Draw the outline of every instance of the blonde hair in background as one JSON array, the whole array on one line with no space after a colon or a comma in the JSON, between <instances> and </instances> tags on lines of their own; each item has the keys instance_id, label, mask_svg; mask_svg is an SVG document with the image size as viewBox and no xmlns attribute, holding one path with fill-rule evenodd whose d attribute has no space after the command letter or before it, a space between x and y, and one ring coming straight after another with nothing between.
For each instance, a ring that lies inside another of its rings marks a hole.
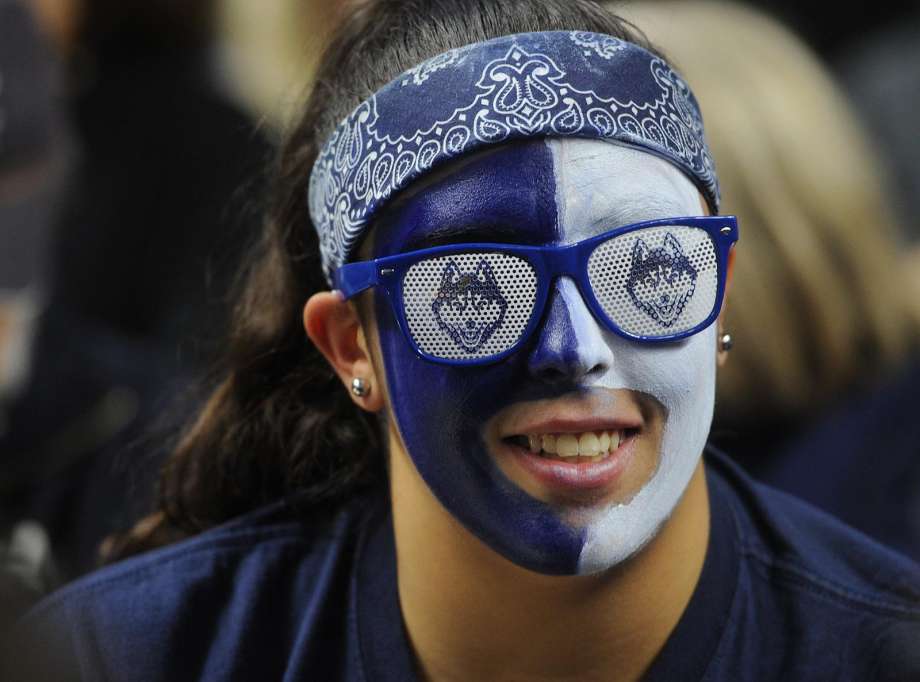
<instances>
[{"instance_id":1,"label":"blonde hair in background","mask_svg":"<svg viewBox=\"0 0 920 682\"><path fill-rule=\"evenodd\" d=\"M333 30L345 0L219 0L219 28L222 60L228 73L231 88L249 109L276 129L283 128L288 116L300 103L311 82L316 63Z\"/></svg>"},{"instance_id":2,"label":"blonde hair in background","mask_svg":"<svg viewBox=\"0 0 920 682\"><path fill-rule=\"evenodd\" d=\"M723 425L752 420L765 423L819 410L848 388L867 383L904 360L916 336L920 315L898 263L900 237L889 209L882 170L846 99L819 61L797 37L771 18L737 3L683 1L612 4L614 8L643 29L673 60L699 99L722 186L724 213L739 215L741 235L725 324L736 341L728 363L720 372L716 419Z\"/></svg>"}]
</instances>

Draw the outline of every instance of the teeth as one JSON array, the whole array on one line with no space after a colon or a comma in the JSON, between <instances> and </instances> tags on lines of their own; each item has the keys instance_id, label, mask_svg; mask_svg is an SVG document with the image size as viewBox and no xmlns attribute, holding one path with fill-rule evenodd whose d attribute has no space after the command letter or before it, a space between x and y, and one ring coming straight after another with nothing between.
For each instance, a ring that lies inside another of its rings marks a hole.
<instances>
[{"instance_id":1,"label":"teeth","mask_svg":"<svg viewBox=\"0 0 920 682\"><path fill-rule=\"evenodd\" d=\"M599 438L599 450L602 452L606 452L610 451L611 440L610 433L606 432L602 432Z\"/></svg>"},{"instance_id":2,"label":"teeth","mask_svg":"<svg viewBox=\"0 0 920 682\"><path fill-rule=\"evenodd\" d=\"M594 457L600 453L600 443L598 437L593 433L589 432L581 435L578 440L578 454L582 456Z\"/></svg>"},{"instance_id":3,"label":"teeth","mask_svg":"<svg viewBox=\"0 0 920 682\"><path fill-rule=\"evenodd\" d=\"M563 457L573 457L579 455L579 439L575 436L571 434L563 434L557 437L557 454Z\"/></svg>"},{"instance_id":4,"label":"teeth","mask_svg":"<svg viewBox=\"0 0 920 682\"><path fill-rule=\"evenodd\" d=\"M582 457L597 461L603 459L616 450L625 437L622 431L605 431L600 433L588 432L577 434L572 433L556 434L531 434L527 436L529 450L533 453L539 453L543 455L555 455L563 458Z\"/></svg>"}]
</instances>

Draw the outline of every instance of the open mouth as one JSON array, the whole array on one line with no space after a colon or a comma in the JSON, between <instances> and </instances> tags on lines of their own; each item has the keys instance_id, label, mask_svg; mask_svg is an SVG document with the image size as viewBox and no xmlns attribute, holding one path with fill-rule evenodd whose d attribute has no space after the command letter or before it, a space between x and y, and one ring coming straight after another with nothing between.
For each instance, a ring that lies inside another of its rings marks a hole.
<instances>
[{"instance_id":1,"label":"open mouth","mask_svg":"<svg viewBox=\"0 0 920 682\"><path fill-rule=\"evenodd\" d=\"M616 503L629 498L642 483L647 461L654 458L659 412L650 399L639 393L626 390L592 389L550 399L516 403L493 415L482 435L497 466L509 481L531 496L546 503L577 506Z\"/></svg>"},{"instance_id":2,"label":"open mouth","mask_svg":"<svg viewBox=\"0 0 920 682\"><path fill-rule=\"evenodd\" d=\"M543 458L573 464L597 463L603 461L620 448L636 437L640 429L628 428L628 429L594 431L576 433L556 433L516 435L502 439L505 443L528 451Z\"/></svg>"},{"instance_id":3,"label":"open mouth","mask_svg":"<svg viewBox=\"0 0 920 682\"><path fill-rule=\"evenodd\" d=\"M508 461L514 463L511 471L522 473L523 479L512 473L512 478L522 483L524 489L541 499L565 503L594 504L618 493L620 482L633 461L640 432L640 428L622 428L579 432L567 431L513 435L502 439L503 449L511 456Z\"/></svg>"}]
</instances>

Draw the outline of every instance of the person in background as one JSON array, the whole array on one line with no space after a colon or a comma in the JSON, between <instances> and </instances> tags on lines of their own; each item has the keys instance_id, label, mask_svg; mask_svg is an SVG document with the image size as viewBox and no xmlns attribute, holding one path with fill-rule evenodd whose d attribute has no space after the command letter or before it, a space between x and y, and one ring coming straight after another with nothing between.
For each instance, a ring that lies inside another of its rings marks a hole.
<instances>
[{"instance_id":1,"label":"person in background","mask_svg":"<svg viewBox=\"0 0 920 682\"><path fill-rule=\"evenodd\" d=\"M920 137L917 133L917 107L920 103L920 60L917 55L920 42L920 10L915 10L899 23L885 26L864 36L840 57L836 66L857 110L884 150L892 170L891 179L893 195L902 225L913 244L920 244Z\"/></svg>"},{"instance_id":2,"label":"person in background","mask_svg":"<svg viewBox=\"0 0 920 682\"><path fill-rule=\"evenodd\" d=\"M213 48L215 4L213 0L67 0L75 6L69 16L71 31L56 31L70 39L59 45L69 64L70 110L81 153L56 235L52 301L91 321L102 322L124 334L160 345L179 369L199 370L224 324L226 289L234 277L257 214L258 175L270 149L254 123L223 91Z\"/></svg>"},{"instance_id":3,"label":"person in background","mask_svg":"<svg viewBox=\"0 0 920 682\"><path fill-rule=\"evenodd\" d=\"M738 277L724 323L734 338L733 360L720 375L713 439L761 479L809 500L867 533L916 558L920 558L920 448L920 421L912 416L920 406L918 354L920 303L903 266L907 239L896 218L894 181L885 164L889 155L865 133L844 93L818 58L794 34L767 15L733 2L636 2L623 11L667 48L700 94L707 129L711 131L713 153L722 174L725 207L744 221L746 247L738 255Z\"/></svg>"},{"instance_id":4,"label":"person in background","mask_svg":"<svg viewBox=\"0 0 920 682\"><path fill-rule=\"evenodd\" d=\"M48 243L66 166L67 144L59 100L55 98L55 63L48 47L42 39L24 0L2 0L0 31L0 404L7 403L21 388L28 374L30 342L48 283ZM0 434L9 427L0 410Z\"/></svg>"},{"instance_id":5,"label":"person in background","mask_svg":"<svg viewBox=\"0 0 920 682\"><path fill-rule=\"evenodd\" d=\"M259 170L270 147L251 120L222 93L211 56L212 2L73 0L60 3L36 3L37 14L67 66L68 112L75 139L75 161L54 219L44 306L29 347L31 365L16 400L7 406L9 429L0 436L0 449L9 474L2 505L11 518L36 519L47 529L61 577L68 580L97 566L99 544L106 535L136 518L136 509L152 496L160 450L144 438L161 420L164 396L183 393L190 377L203 369L211 341L221 333L226 315L225 292L235 276L254 222Z\"/></svg>"},{"instance_id":6,"label":"person in background","mask_svg":"<svg viewBox=\"0 0 920 682\"><path fill-rule=\"evenodd\" d=\"M261 0L257 4L247 0L221 0L218 16L219 36L219 55L234 91L243 102L267 125L281 131L296 112L296 108L315 70L318 59L347 4L339 0Z\"/></svg>"},{"instance_id":7,"label":"person in background","mask_svg":"<svg viewBox=\"0 0 920 682\"><path fill-rule=\"evenodd\" d=\"M47 243L56 199L66 165L66 142L60 112L55 109L53 61L25 5L17 0L0 0L0 436L14 428L8 411L27 383L31 364L30 349L35 323L40 314L46 279ZM19 467L0 449L0 639L6 638L11 622L56 583L47 534L41 525L9 513L13 480Z\"/></svg>"},{"instance_id":8,"label":"person in background","mask_svg":"<svg viewBox=\"0 0 920 682\"><path fill-rule=\"evenodd\" d=\"M903 20L890 23L870 33L862 32L862 37L836 59L836 67L857 109L882 147L892 170L891 176L893 195L908 242L904 262L907 275L914 287L913 298L920 301L920 137L918 133L917 112L920 107L920 59L917 54L920 43L920 11L915 7Z\"/></svg>"}]
</instances>

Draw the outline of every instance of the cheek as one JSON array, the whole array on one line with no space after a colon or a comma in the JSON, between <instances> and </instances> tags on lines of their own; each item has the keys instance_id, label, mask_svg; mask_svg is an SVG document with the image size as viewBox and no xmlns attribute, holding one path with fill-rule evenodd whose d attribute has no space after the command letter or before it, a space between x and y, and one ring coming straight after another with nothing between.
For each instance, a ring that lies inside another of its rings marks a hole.
<instances>
[{"instance_id":1,"label":"cheek","mask_svg":"<svg viewBox=\"0 0 920 682\"><path fill-rule=\"evenodd\" d=\"M652 395L670 411L681 409L689 401L693 401L715 381L715 324L702 332L681 341L654 345L635 343L608 332L603 333L613 359L608 371L597 380L597 385L606 388L622 388L636 390Z\"/></svg>"},{"instance_id":2,"label":"cheek","mask_svg":"<svg viewBox=\"0 0 920 682\"><path fill-rule=\"evenodd\" d=\"M376 307L380 346L386 372L389 395L401 434L412 457L418 462L433 460L458 462L458 457L441 457L445 450L460 453L462 444L480 443L480 430L484 422L508 399L507 392L499 389L513 385L517 369L514 362L504 362L482 368L453 367L426 361L415 355L395 321L388 304L378 296Z\"/></svg>"},{"instance_id":3,"label":"cheek","mask_svg":"<svg viewBox=\"0 0 920 682\"><path fill-rule=\"evenodd\" d=\"M396 324L387 304L377 305L379 339L393 414L405 447L418 472L442 505L485 543L508 558L533 570L553 574L574 573L583 543L584 531L570 527L552 509L532 498L506 478L492 460L482 436L487 420L497 412L516 401L554 397L549 389L527 380L526 354L518 354L499 363L478 368L453 367L427 362L415 356Z\"/></svg>"},{"instance_id":4,"label":"cheek","mask_svg":"<svg viewBox=\"0 0 920 682\"><path fill-rule=\"evenodd\" d=\"M688 339L665 367L670 379L670 387L666 397L669 413L664 436L663 455L697 460L709 435L714 407L716 378L716 325L712 325L704 331Z\"/></svg>"},{"instance_id":5,"label":"cheek","mask_svg":"<svg viewBox=\"0 0 920 682\"><path fill-rule=\"evenodd\" d=\"M616 564L631 556L652 539L676 507L699 461L711 424L715 386L715 325L682 342L653 347L641 347L632 353L617 339L610 342L620 349L616 365L604 380L612 386L633 388L654 396L666 409L657 468L651 479L629 503L604 510L586 527L586 537L578 568L580 573L592 573Z\"/></svg>"}]
</instances>

